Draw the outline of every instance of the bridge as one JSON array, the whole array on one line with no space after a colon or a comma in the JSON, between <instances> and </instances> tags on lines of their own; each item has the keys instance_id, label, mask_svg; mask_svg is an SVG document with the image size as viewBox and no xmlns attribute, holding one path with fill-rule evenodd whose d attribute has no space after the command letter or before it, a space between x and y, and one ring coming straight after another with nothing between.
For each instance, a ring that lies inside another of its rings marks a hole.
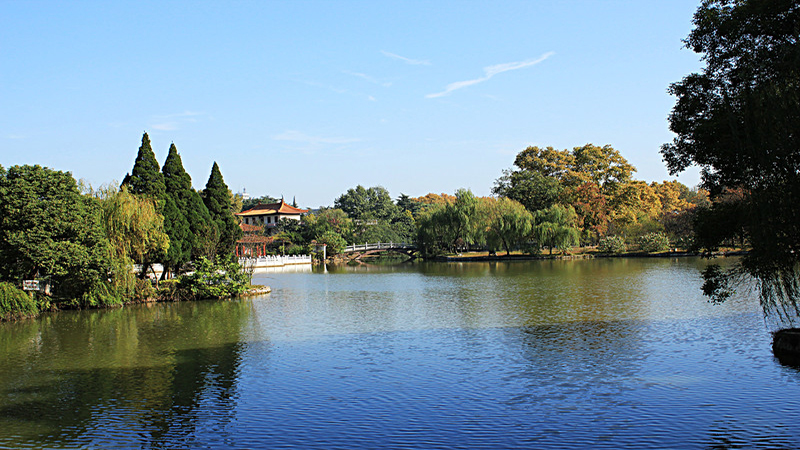
<instances>
[{"instance_id":1,"label":"bridge","mask_svg":"<svg viewBox=\"0 0 800 450\"><path fill-rule=\"evenodd\" d=\"M361 257L372 254L383 252L393 252L406 255L412 258L417 258L414 253L417 249L415 245L407 243L393 243L376 243L358 244L346 246L342 252L344 254L349 254L353 260L360 260Z\"/></svg>"}]
</instances>

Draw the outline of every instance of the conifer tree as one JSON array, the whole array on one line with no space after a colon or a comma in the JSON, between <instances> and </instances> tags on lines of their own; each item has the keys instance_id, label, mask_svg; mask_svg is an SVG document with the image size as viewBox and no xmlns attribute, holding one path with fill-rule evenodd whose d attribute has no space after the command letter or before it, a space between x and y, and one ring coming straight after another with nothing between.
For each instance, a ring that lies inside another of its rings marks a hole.
<instances>
[{"instance_id":1,"label":"conifer tree","mask_svg":"<svg viewBox=\"0 0 800 450\"><path fill-rule=\"evenodd\" d=\"M164 278L170 272L179 271L181 267L189 261L191 254L192 240L190 236L190 229L182 197L187 197L185 191L191 189L191 181L188 174L184 170L181 159L173 142L170 147L168 155L162 168L162 173L165 185L165 203L163 213L166 232L170 240L170 245L164 260Z\"/></svg>"},{"instance_id":2,"label":"conifer tree","mask_svg":"<svg viewBox=\"0 0 800 450\"><path fill-rule=\"evenodd\" d=\"M236 219L231 211L231 195L228 187L225 183L217 163L214 162L210 176L203 192L203 201L206 206L211 217L217 228L219 239L216 252L217 256L231 256L234 245L241 235L241 230L239 227Z\"/></svg>"},{"instance_id":3,"label":"conifer tree","mask_svg":"<svg viewBox=\"0 0 800 450\"><path fill-rule=\"evenodd\" d=\"M145 132L142 138L142 143L140 147L131 173L125 177L123 184L128 186L129 192L137 195L141 195L153 198L158 201L159 207L163 207L163 203L165 190L164 179L159 169L159 165L153 152L148 134Z\"/></svg>"},{"instance_id":4,"label":"conifer tree","mask_svg":"<svg viewBox=\"0 0 800 450\"><path fill-rule=\"evenodd\" d=\"M170 147L168 155L162 168L167 196L173 200L175 210L181 213L170 237L171 241L181 239L181 247L173 251L169 261L172 268L177 269L191 259L203 255L201 242L205 239L207 227L211 221L209 213L198 192L192 188L191 178L184 168L179 154L174 143ZM165 206L165 221L169 220L167 216L175 213L168 212Z\"/></svg>"}]
</instances>

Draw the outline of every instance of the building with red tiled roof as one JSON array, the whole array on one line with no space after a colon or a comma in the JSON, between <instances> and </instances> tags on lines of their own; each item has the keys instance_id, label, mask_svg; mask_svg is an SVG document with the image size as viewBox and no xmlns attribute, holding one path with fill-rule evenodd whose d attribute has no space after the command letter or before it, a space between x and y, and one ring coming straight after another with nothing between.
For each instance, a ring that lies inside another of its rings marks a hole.
<instances>
[{"instance_id":1,"label":"building with red tiled roof","mask_svg":"<svg viewBox=\"0 0 800 450\"><path fill-rule=\"evenodd\" d=\"M276 226L281 219L300 220L301 215L308 212L309 210L297 208L290 205L281 200L280 202L267 204L259 204L254 207L236 214L241 220L240 225L245 232L245 227L254 226L263 227L268 232Z\"/></svg>"}]
</instances>

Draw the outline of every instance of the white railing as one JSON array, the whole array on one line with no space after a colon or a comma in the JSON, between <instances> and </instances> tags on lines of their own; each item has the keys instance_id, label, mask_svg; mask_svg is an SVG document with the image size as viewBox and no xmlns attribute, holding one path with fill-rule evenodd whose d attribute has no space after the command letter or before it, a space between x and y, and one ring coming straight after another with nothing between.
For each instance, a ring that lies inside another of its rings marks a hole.
<instances>
[{"instance_id":1,"label":"white railing","mask_svg":"<svg viewBox=\"0 0 800 450\"><path fill-rule=\"evenodd\" d=\"M344 253L360 251L365 251L387 249L403 249L414 248L413 244L403 243L393 243L371 243L351 245L345 247L343 251Z\"/></svg>"},{"instance_id":2,"label":"white railing","mask_svg":"<svg viewBox=\"0 0 800 450\"><path fill-rule=\"evenodd\" d=\"M279 267L287 265L302 264L312 264L312 257L309 255L288 255L286 256L263 256L251 258L239 258L239 263L245 267Z\"/></svg>"}]
</instances>

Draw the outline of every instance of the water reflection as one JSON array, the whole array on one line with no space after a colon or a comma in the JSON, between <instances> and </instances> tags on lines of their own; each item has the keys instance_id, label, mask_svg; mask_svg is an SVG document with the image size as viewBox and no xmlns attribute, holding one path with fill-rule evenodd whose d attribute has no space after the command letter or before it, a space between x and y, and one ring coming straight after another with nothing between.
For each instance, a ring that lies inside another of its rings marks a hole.
<instances>
[{"instance_id":1,"label":"water reflection","mask_svg":"<svg viewBox=\"0 0 800 450\"><path fill-rule=\"evenodd\" d=\"M143 445L158 447L164 443L184 442L189 447L199 432L226 426L233 418L242 345L240 337L241 328L251 315L250 304L246 302L195 302L163 305L143 305L108 311L64 312L37 320L8 324L14 332L1 334L4 362L0 367L0 394L6 399L0 407L0 447L7 438L17 446L27 441L35 448L41 440L55 444L103 447L104 443L113 443L122 429L128 439L137 435Z\"/></svg>"},{"instance_id":2,"label":"water reflection","mask_svg":"<svg viewBox=\"0 0 800 450\"><path fill-rule=\"evenodd\" d=\"M701 260L653 260L541 261L519 263L413 264L390 267L345 267L302 273L263 273L253 281L271 286L273 293L239 302L205 302L151 305L117 310L57 314L0 328L0 399L0 447L319 448L615 448L798 447L800 436L793 428L800 415L800 373L775 363L770 355L769 340L756 301L735 300L719 306L710 305L699 293Z\"/></svg>"}]
</instances>

